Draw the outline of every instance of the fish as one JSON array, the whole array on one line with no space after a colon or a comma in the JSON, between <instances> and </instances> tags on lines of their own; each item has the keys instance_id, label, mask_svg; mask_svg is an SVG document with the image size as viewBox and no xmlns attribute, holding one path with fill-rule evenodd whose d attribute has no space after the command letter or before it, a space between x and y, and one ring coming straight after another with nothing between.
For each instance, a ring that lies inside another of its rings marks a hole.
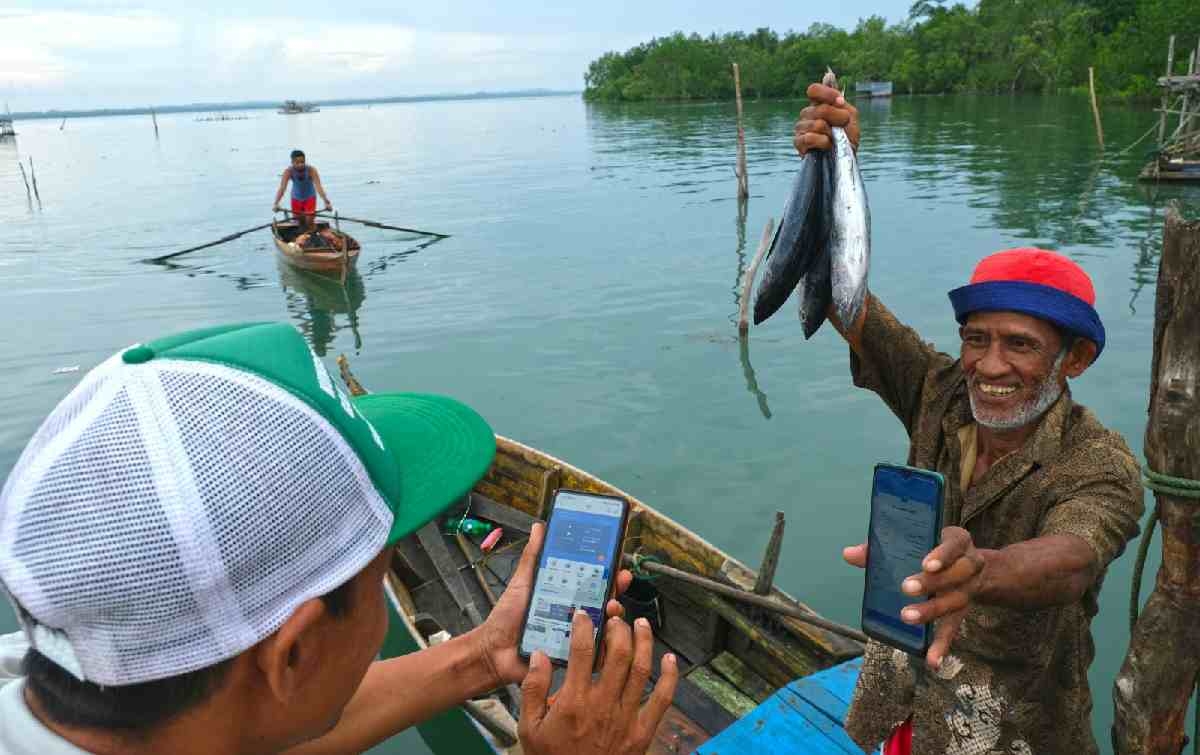
<instances>
[{"instance_id":1,"label":"fish","mask_svg":"<svg viewBox=\"0 0 1200 755\"><path fill-rule=\"evenodd\" d=\"M828 236L829 228L821 221L828 215L821 209L813 216L814 206L821 205L823 198L823 180L826 172L822 165L828 158L822 153L811 151L802 158L800 168L794 180L791 194L785 208L766 260L766 268L757 292L754 304L753 323L758 325L774 314L786 301L802 277L811 267L819 249L819 240Z\"/></svg>"},{"instance_id":2,"label":"fish","mask_svg":"<svg viewBox=\"0 0 1200 755\"><path fill-rule=\"evenodd\" d=\"M828 232L818 251L817 256L811 269L802 276L797 288L799 303L799 314L805 339L810 339L819 329L824 322L832 300L831 275L831 263L829 243L832 232L832 196L834 189L833 166L831 158L827 157L822 162L824 174L822 178L823 184L822 211L827 216L822 220Z\"/></svg>"},{"instance_id":3,"label":"fish","mask_svg":"<svg viewBox=\"0 0 1200 755\"><path fill-rule=\"evenodd\" d=\"M860 314L866 293L870 254L870 214L867 196L853 147L843 128L835 126L832 130L834 147L831 156L833 160L832 225L829 250L833 307L838 320L844 328L849 328Z\"/></svg>"}]
</instances>

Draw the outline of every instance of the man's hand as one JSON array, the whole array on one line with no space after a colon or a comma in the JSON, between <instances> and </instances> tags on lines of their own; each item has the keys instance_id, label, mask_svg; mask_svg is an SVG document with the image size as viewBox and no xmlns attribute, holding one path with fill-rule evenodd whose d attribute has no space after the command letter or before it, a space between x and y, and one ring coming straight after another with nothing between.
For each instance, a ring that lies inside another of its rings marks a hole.
<instances>
[{"instance_id":1,"label":"man's hand","mask_svg":"<svg viewBox=\"0 0 1200 755\"><path fill-rule=\"evenodd\" d=\"M592 680L594 642L592 621L585 612L577 611L572 622L571 646L565 681L551 704L547 700L551 679L551 663L543 653L536 652L531 659L531 667L522 687L523 705L518 731L524 752L528 755L644 755L662 718L672 701L678 679L678 666L673 654L665 654L661 662L660 676L645 704L641 704L643 692L651 674L653 639L649 623L643 618L639 618L632 633L624 620L618 617L609 618L604 636L605 658L597 681Z\"/></svg>"},{"instance_id":2,"label":"man's hand","mask_svg":"<svg viewBox=\"0 0 1200 755\"><path fill-rule=\"evenodd\" d=\"M471 633L476 637L481 658L495 677L495 687L518 682L525 678L528 670L526 663L518 654L521 628L532 592L534 568L542 548L545 532L545 524L537 523L533 527L517 567L507 587L483 624ZM616 594L620 595L628 588L632 580L632 574L627 570L621 570L617 577ZM621 617L624 609L618 601L610 600L606 605L606 616Z\"/></svg>"},{"instance_id":3,"label":"man's hand","mask_svg":"<svg viewBox=\"0 0 1200 755\"><path fill-rule=\"evenodd\" d=\"M901 613L901 619L910 624L926 624L937 620L934 639L926 656L927 665L935 671L939 668L953 641L970 606L982 588L985 560L975 547L970 533L959 527L946 527L942 533L942 543L924 558L921 573L905 578L900 587L903 593L910 596L932 595L932 599L906 607ZM843 556L848 563L864 569L867 561L867 544L861 544L843 549Z\"/></svg>"},{"instance_id":4,"label":"man's hand","mask_svg":"<svg viewBox=\"0 0 1200 755\"><path fill-rule=\"evenodd\" d=\"M273 207L273 212L275 213L282 212L282 209L280 205L276 204Z\"/></svg>"},{"instance_id":5,"label":"man's hand","mask_svg":"<svg viewBox=\"0 0 1200 755\"><path fill-rule=\"evenodd\" d=\"M809 149L828 150L832 148L832 127L843 127L853 147L857 151L860 135L858 112L854 106L849 104L838 90L815 82L809 86L807 92L811 104L800 112L800 116L794 128L794 144L798 152L803 156Z\"/></svg>"},{"instance_id":6,"label":"man's hand","mask_svg":"<svg viewBox=\"0 0 1200 755\"><path fill-rule=\"evenodd\" d=\"M326 199L324 202L324 211L330 212L333 211L333 207L330 201Z\"/></svg>"}]
</instances>

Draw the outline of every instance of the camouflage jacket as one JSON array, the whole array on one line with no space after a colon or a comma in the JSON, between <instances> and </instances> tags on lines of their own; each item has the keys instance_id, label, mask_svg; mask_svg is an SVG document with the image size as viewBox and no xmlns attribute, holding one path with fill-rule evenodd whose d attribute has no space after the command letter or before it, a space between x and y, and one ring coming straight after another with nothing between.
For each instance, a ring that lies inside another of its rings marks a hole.
<instances>
[{"instance_id":1,"label":"camouflage jacket","mask_svg":"<svg viewBox=\"0 0 1200 755\"><path fill-rule=\"evenodd\" d=\"M850 352L854 384L876 392L903 423L910 437L908 464L941 472L948 482L944 523L968 529L977 547L995 549L1046 535L1075 534L1094 549L1102 570L1079 602L1047 608L1023 610L983 604L972 605L941 671L930 673L922 661L878 643L869 643L845 727L864 749L876 748L895 726L913 715L914 753L942 755L1098 753L1090 722L1092 703L1086 674L1095 652L1090 630L1105 569L1136 533L1144 506L1138 464L1120 435L1103 427L1089 410L1073 402L1068 391L1040 419L1038 428L1023 447L996 462L979 481L963 492L959 486L961 453L957 431L973 421L960 362L924 343L913 330L903 325L876 299L870 298L861 355Z\"/></svg>"}]
</instances>

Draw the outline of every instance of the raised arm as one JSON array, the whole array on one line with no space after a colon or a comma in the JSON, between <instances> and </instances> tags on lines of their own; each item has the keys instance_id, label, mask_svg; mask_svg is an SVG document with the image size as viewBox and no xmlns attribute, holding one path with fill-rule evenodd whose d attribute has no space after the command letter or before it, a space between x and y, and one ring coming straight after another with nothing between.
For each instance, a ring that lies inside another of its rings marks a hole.
<instances>
[{"instance_id":1,"label":"raised arm","mask_svg":"<svg viewBox=\"0 0 1200 755\"><path fill-rule=\"evenodd\" d=\"M273 210L280 210L280 202L286 189L289 179L289 171L285 169L281 175L280 183L273 204Z\"/></svg>"}]
</instances>

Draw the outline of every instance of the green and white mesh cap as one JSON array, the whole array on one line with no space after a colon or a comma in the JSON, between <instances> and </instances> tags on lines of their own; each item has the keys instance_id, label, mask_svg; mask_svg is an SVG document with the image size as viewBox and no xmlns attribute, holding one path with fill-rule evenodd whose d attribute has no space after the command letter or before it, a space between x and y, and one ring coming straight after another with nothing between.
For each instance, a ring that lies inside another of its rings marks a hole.
<instances>
[{"instance_id":1,"label":"green and white mesh cap","mask_svg":"<svg viewBox=\"0 0 1200 755\"><path fill-rule=\"evenodd\" d=\"M129 348L91 371L51 413L28 444L0 493L0 585L13 601L33 647L80 678L104 685L125 685L170 677L212 665L243 652L274 632L302 602L327 593L357 574L387 545L416 530L463 496L488 469L495 452L494 434L477 412L448 398L424 394L375 394L351 400L338 386L295 328L279 322L197 330Z\"/></svg>"}]
</instances>

